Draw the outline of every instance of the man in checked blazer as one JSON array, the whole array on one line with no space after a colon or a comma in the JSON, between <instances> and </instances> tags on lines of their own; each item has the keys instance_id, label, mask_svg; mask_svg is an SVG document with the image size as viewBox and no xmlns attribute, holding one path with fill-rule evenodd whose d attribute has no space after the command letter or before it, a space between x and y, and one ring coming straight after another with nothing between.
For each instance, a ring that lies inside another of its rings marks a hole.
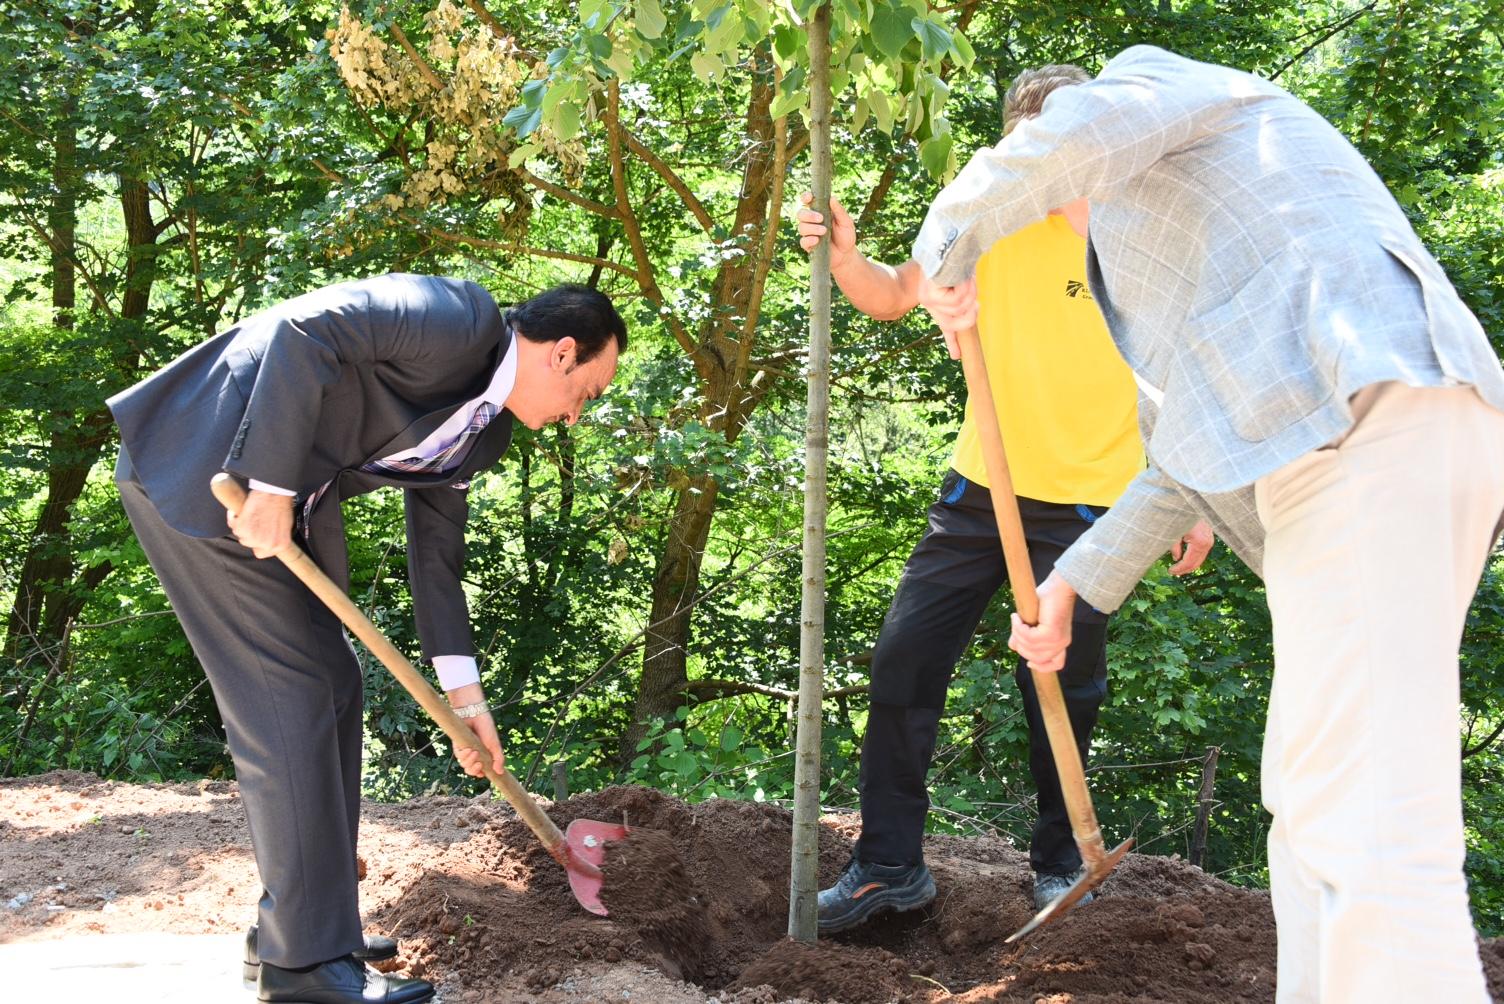
<instances>
[{"instance_id":1,"label":"man in checked blazer","mask_svg":"<svg viewBox=\"0 0 1504 1004\"><path fill-rule=\"evenodd\" d=\"M1040 670L1059 670L1070 639L1070 611L1077 595L1104 612L1116 609L1152 562L1202 516L1265 581L1274 627L1275 669L1262 765L1263 802L1273 815L1268 849L1277 930L1279 1002L1487 1002L1462 873L1457 654L1466 613L1504 515L1504 372L1485 336L1378 177L1334 128L1282 89L1247 74L1140 45L1115 57L1095 80L1052 92L1039 115L972 160L933 204L913 249L924 274L920 298L948 334L975 323L974 263L990 244L1077 197L1090 201L1087 277L1116 345L1137 376L1149 466L1112 509L1061 556L1040 591L1040 625L1015 624L1011 645Z\"/></svg>"},{"instance_id":2,"label":"man in checked blazer","mask_svg":"<svg viewBox=\"0 0 1504 1004\"><path fill-rule=\"evenodd\" d=\"M572 424L612 380L628 334L609 298L585 286L560 286L503 312L483 288L462 280L396 274L323 288L239 322L108 401L123 438L116 476L127 514L211 683L227 731L263 888L257 924L247 934L246 976L259 981L259 1000L411 1004L433 997L430 983L383 976L363 963L396 955L394 941L362 935L356 879L362 736L361 669L336 617L279 561L262 561L298 539L331 579L349 585L340 501L388 485L405 491L409 578L423 657L434 664L441 686L501 769L504 753L479 680L462 582L469 479L498 462L509 444L514 419L533 429L558 420ZM221 470L249 482L249 500L229 519L208 488ZM482 776L480 754L457 748L456 757L471 776Z\"/></svg>"}]
</instances>

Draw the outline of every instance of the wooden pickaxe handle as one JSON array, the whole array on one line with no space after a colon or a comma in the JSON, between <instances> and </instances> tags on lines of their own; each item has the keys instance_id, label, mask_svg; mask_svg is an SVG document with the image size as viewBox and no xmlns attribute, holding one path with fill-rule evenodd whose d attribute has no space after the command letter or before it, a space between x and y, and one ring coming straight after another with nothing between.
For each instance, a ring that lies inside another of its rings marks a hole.
<instances>
[{"instance_id":1,"label":"wooden pickaxe handle","mask_svg":"<svg viewBox=\"0 0 1504 1004\"><path fill-rule=\"evenodd\" d=\"M479 751L484 772L493 785L507 800L554 857L567 867L568 851L563 834L505 766L499 774L492 767L490 753L481 741L454 712L448 702L364 614L342 589L333 582L295 543L275 554L341 621L378 659L445 732L453 743ZM245 504L247 492L230 474L221 473L214 476L210 486L214 495L230 513L238 513Z\"/></svg>"},{"instance_id":2,"label":"wooden pickaxe handle","mask_svg":"<svg viewBox=\"0 0 1504 1004\"><path fill-rule=\"evenodd\" d=\"M980 440L1004 557L1019 616L1029 626L1039 623L1039 602L990 383L977 329L974 325L961 333L959 342L969 401ZM1075 839L1085 864L1090 868L1108 856L1086 782L1077 744L1056 673L1030 670Z\"/></svg>"}]
</instances>

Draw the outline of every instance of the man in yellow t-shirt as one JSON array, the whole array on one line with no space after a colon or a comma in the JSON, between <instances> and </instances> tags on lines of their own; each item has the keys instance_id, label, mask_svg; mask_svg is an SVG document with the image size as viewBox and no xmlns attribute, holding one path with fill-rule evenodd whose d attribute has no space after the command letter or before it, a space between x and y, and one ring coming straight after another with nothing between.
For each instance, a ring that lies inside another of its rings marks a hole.
<instances>
[{"instance_id":1,"label":"man in yellow t-shirt","mask_svg":"<svg viewBox=\"0 0 1504 1004\"><path fill-rule=\"evenodd\" d=\"M1082 199L1001 240L978 262L979 333L1036 580L1043 581L1060 555L1113 503L1146 463L1137 424L1137 394L1131 370L1118 355L1086 284L1086 202ZM839 881L819 894L819 930L825 934L853 927L884 910L911 910L931 902L936 890L920 849L928 802L926 779L950 677L995 591L1007 580L975 422L969 402L951 463L924 533L907 563L872 656L869 718L861 756L862 834ZM1069 888L1081 866L1029 670L1020 660L1016 672L1030 732L1030 765L1040 808L1029 851L1039 909ZM858 249L851 215L832 199L831 274L854 307L880 320L896 319L918 304L922 274L913 260L895 268L866 259ZM1083 763L1106 689L1106 616L1078 599L1061 685ZM1021 74L1005 95L1004 132L1039 111L1051 90L1091 79L1077 66L1049 66ZM1210 529L1202 523L1175 550L1174 574L1198 568L1212 545ZM808 250L826 231L821 215L807 208L799 213L801 241Z\"/></svg>"}]
</instances>

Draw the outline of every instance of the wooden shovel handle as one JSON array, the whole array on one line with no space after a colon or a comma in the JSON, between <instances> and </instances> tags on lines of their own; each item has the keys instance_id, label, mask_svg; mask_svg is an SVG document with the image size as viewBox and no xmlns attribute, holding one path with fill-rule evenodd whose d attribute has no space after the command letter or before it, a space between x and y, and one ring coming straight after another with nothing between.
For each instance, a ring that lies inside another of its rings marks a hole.
<instances>
[{"instance_id":1,"label":"wooden shovel handle","mask_svg":"<svg viewBox=\"0 0 1504 1004\"><path fill-rule=\"evenodd\" d=\"M334 583L295 543L275 554L345 625L380 661L427 712L457 746L467 746L480 752L484 772L493 785L508 801L556 859L567 866L565 836L506 768L497 774L491 765L491 753L455 713L449 703L363 613L341 588ZM228 473L219 473L210 481L213 494L230 513L238 513L248 497L245 489Z\"/></svg>"},{"instance_id":2,"label":"wooden shovel handle","mask_svg":"<svg viewBox=\"0 0 1504 1004\"><path fill-rule=\"evenodd\" d=\"M1005 562L1019 617L1029 626L1039 623L1039 601L988 375L977 329L974 325L961 333L959 342L969 401L982 448L994 512L1002 543ZM1105 858L1107 853L1086 782L1077 745L1056 672L1031 672L1073 833L1085 863L1090 867Z\"/></svg>"}]
</instances>

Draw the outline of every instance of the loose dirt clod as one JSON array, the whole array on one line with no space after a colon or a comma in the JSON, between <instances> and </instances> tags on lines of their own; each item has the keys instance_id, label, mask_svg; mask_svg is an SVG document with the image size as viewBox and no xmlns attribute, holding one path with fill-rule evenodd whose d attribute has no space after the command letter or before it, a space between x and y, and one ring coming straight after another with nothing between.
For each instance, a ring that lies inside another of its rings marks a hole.
<instances>
[{"instance_id":1,"label":"loose dirt clod","mask_svg":"<svg viewBox=\"0 0 1504 1004\"><path fill-rule=\"evenodd\" d=\"M769 951L746 968L731 989L736 990L767 985L783 996L801 996L818 1000L835 999L852 1004L882 1004L904 998L907 967L902 960L881 949L853 947L833 941L804 944L785 939L775 943Z\"/></svg>"},{"instance_id":2,"label":"loose dirt clod","mask_svg":"<svg viewBox=\"0 0 1504 1004\"><path fill-rule=\"evenodd\" d=\"M615 923L630 926L650 949L662 954L669 964L665 970L674 977L697 981L702 978L699 967L707 946L720 940L702 899L686 875L685 867L671 837L659 831L636 827L625 838L606 844L601 899Z\"/></svg>"},{"instance_id":3,"label":"loose dirt clod","mask_svg":"<svg viewBox=\"0 0 1504 1004\"><path fill-rule=\"evenodd\" d=\"M1268 895L1229 886L1176 859L1130 855L1099 890L1099 897L1015 946L1002 940L1033 914L1027 855L1000 838L931 836L924 847L940 893L927 909L885 917L811 947L786 941L791 813L774 805L716 800L690 805L645 788L621 787L576 796L547 809L560 826L577 817L630 821L633 834L609 848L605 897L611 917L596 917L578 907L561 868L504 804L487 798L434 797L363 806L360 853L367 867L360 889L367 929L398 938L400 951L389 970L437 981L447 1004L581 1004L612 999L674 1004L817 1004L899 1000L905 1004L1107 1004L1271 1002L1274 995L1274 933ZM0 942L96 933L241 931L260 893L235 785L127 785L73 772L57 773L0 781ZM820 883L833 883L847 857L856 817L838 814L821 820ZM1504 1000L1504 939L1481 946L1492 990Z\"/></svg>"}]
</instances>

